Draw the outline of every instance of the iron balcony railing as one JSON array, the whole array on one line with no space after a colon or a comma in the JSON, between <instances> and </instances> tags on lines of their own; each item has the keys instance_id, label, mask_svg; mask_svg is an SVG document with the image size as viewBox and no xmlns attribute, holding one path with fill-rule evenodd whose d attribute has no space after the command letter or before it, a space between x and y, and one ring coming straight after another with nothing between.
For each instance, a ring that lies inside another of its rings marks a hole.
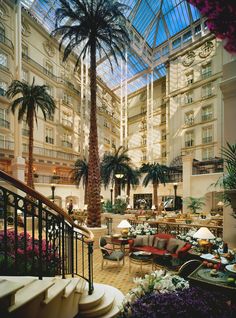
<instances>
[{"instance_id":1,"label":"iron balcony railing","mask_svg":"<svg viewBox=\"0 0 236 318\"><path fill-rule=\"evenodd\" d=\"M202 115L202 121L207 121L212 119L213 118L213 114L211 113L207 114Z\"/></svg>"},{"instance_id":2,"label":"iron balcony railing","mask_svg":"<svg viewBox=\"0 0 236 318\"><path fill-rule=\"evenodd\" d=\"M213 158L211 159L210 159L202 161L193 161L193 170L192 174L195 175L203 174L216 173L222 173L223 171L223 159L217 158Z\"/></svg>"},{"instance_id":3,"label":"iron balcony railing","mask_svg":"<svg viewBox=\"0 0 236 318\"><path fill-rule=\"evenodd\" d=\"M44 276L55 276L60 275L63 279L68 275L78 275L87 281L89 294L93 293L93 236L92 232L85 228L74 223L70 216L59 207L38 192L27 186L22 182L14 178L0 170L0 218L1 224L0 247L0 254L1 258L0 267L0 275L8 275L23 276L27 275L36 276L40 279ZM19 189L21 194L18 193Z\"/></svg>"}]
</instances>

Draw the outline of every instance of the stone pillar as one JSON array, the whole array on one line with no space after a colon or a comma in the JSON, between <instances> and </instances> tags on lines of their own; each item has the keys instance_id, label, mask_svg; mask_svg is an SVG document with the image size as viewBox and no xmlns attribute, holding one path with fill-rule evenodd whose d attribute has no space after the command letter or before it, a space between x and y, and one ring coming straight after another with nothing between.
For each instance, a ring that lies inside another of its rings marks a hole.
<instances>
[{"instance_id":1,"label":"stone pillar","mask_svg":"<svg viewBox=\"0 0 236 318\"><path fill-rule=\"evenodd\" d=\"M13 176L21 181L25 181L25 160L22 156L22 134L21 125L18 121L18 111L16 111L14 116L14 158L12 161L12 168ZM21 29L22 31L21 24L22 24L21 19L21 4L19 0L15 4L15 37L14 41L15 41L14 45L15 49L15 79L21 80L22 62L22 53L21 49L22 45L22 36Z\"/></svg>"},{"instance_id":2,"label":"stone pillar","mask_svg":"<svg viewBox=\"0 0 236 318\"><path fill-rule=\"evenodd\" d=\"M220 87L223 95L224 105L224 120L223 118L224 126L224 143L228 142L231 144L236 144L236 131L235 127L236 117L236 60L235 60L223 65L223 76L222 81ZM223 239L228 243L230 247L236 247L236 219L232 215L232 208L229 206L224 207L223 218Z\"/></svg>"},{"instance_id":3,"label":"stone pillar","mask_svg":"<svg viewBox=\"0 0 236 318\"><path fill-rule=\"evenodd\" d=\"M188 154L188 155L183 156L182 160L183 164L183 200L190 196L191 196L191 185L192 167L193 158L192 154ZM187 213L188 212L185 204L183 204L183 213Z\"/></svg>"}]
</instances>

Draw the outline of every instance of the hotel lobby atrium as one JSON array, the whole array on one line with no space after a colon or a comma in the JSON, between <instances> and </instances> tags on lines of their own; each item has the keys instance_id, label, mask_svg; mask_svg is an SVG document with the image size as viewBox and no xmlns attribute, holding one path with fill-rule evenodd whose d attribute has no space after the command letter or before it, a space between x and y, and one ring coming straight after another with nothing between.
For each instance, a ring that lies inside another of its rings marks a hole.
<instances>
[{"instance_id":1,"label":"hotel lobby atrium","mask_svg":"<svg viewBox=\"0 0 236 318\"><path fill-rule=\"evenodd\" d=\"M235 131L236 103L236 6L233 1L201 0L0 0L0 281L0 306L5 317L81 317L180 317L180 313L187 308L182 317L204 317L204 310L197 312L196 308L205 308L205 316L217 317L233 317L236 311L236 135ZM220 303L214 302L215 310L210 307L210 301L189 303L194 299L208 299L212 294ZM176 304L176 309L165 309L165 304ZM31 286L38 293L30 298Z\"/></svg>"}]
</instances>

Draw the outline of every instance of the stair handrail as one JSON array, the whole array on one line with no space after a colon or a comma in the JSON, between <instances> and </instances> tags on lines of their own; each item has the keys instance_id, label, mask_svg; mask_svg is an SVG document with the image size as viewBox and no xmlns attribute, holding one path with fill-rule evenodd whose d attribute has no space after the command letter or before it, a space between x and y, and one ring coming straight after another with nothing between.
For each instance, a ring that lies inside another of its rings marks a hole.
<instances>
[{"instance_id":1,"label":"stair handrail","mask_svg":"<svg viewBox=\"0 0 236 318\"><path fill-rule=\"evenodd\" d=\"M0 178L1 178L15 187L40 201L62 216L71 226L83 232L87 242L93 242L94 240L94 236L92 232L88 229L75 223L71 217L61 208L53 202L48 199L40 193L26 185L26 184L18 179L15 178L5 172L1 170L0 171Z\"/></svg>"}]
</instances>

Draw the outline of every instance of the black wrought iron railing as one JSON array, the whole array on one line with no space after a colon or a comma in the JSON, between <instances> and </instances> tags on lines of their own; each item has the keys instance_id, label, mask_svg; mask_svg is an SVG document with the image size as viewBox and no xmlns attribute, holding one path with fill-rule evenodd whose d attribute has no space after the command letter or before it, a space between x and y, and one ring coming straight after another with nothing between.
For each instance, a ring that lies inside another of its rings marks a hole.
<instances>
[{"instance_id":1,"label":"black wrought iron railing","mask_svg":"<svg viewBox=\"0 0 236 318\"><path fill-rule=\"evenodd\" d=\"M93 293L93 236L92 232L85 228L74 223L70 216L59 207L36 191L27 186L22 182L14 178L0 170L0 275L31 275L39 277L61 275L63 279L68 275L77 275L85 279L88 283L89 294Z\"/></svg>"}]
</instances>

